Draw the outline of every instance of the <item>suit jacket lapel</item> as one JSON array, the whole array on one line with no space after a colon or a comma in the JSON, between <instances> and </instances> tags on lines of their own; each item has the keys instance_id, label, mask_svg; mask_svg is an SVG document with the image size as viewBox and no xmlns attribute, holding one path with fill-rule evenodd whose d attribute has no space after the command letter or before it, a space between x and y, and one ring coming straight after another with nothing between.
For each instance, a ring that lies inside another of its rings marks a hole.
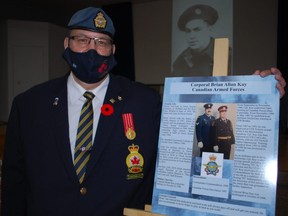
<instances>
[{"instance_id":1,"label":"suit jacket lapel","mask_svg":"<svg viewBox=\"0 0 288 216\"><path fill-rule=\"evenodd\" d=\"M59 152L59 156L62 160L66 170L72 180L79 183L79 181L74 168L73 161L71 153L70 141L69 136L69 123L68 119L67 88L67 76L60 81L60 82L54 93L52 94L51 99L51 104L53 103L52 113L51 118L51 124L54 127L52 128L56 145L54 150Z\"/></svg>"},{"instance_id":2,"label":"suit jacket lapel","mask_svg":"<svg viewBox=\"0 0 288 216\"><path fill-rule=\"evenodd\" d=\"M101 113L95 137L94 142L89 161L87 167L86 174L86 178L89 174L89 173L100 157L100 156L104 149L108 144L111 137L113 137L113 133L116 122L122 119L121 115L123 107L125 100L122 96L121 91L122 93L122 88L120 87L118 82L111 76L111 78L109 84L104 101L103 105L105 104L109 104L113 107L114 111L111 116L106 116Z\"/></svg>"},{"instance_id":3,"label":"suit jacket lapel","mask_svg":"<svg viewBox=\"0 0 288 216\"><path fill-rule=\"evenodd\" d=\"M53 132L56 145L55 148L59 153L59 155L62 159L64 165L67 172L71 178L75 183L79 183L79 181L75 171L71 154L71 150L69 136L68 108L67 99L67 76L61 80L61 81L55 91L51 96L51 104L53 105L51 119L51 125L53 125ZM100 115L98 126L94 141L93 147L91 152L90 159L88 163L86 173L87 178L93 167L97 162L102 152L109 141L110 138L113 137L113 128L116 124L116 122L122 119L121 115L125 98L123 98L121 93L123 89L122 89L117 81L111 76L110 80L104 101L104 104L109 104L113 106L114 110L113 114L109 116ZM57 105L52 103L58 98ZM114 103L111 99L115 99Z\"/></svg>"}]
</instances>

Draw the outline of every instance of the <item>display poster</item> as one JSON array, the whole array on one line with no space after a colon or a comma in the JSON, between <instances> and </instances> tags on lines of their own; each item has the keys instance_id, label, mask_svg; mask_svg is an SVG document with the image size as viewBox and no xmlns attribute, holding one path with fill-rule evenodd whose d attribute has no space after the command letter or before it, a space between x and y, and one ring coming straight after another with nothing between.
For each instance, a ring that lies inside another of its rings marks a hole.
<instances>
[{"instance_id":1,"label":"display poster","mask_svg":"<svg viewBox=\"0 0 288 216\"><path fill-rule=\"evenodd\" d=\"M172 216L201 215L256 216L275 215L276 197L278 142L279 110L279 93L276 87L276 81L273 75L263 78L257 75L247 76L183 77L165 78L165 80L159 142L152 205L152 212Z\"/></svg>"}]
</instances>

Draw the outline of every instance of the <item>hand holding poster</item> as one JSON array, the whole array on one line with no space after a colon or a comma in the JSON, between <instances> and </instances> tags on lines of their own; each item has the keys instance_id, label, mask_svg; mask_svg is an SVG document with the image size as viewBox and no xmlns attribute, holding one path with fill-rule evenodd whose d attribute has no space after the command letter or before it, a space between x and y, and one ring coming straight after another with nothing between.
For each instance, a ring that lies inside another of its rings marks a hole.
<instances>
[{"instance_id":1,"label":"hand holding poster","mask_svg":"<svg viewBox=\"0 0 288 216\"><path fill-rule=\"evenodd\" d=\"M166 78L165 82L157 162L152 207L152 212L157 213L180 216L189 215L241 215L250 216L275 214L277 170L278 142L279 97L274 76L263 78L259 76L226 76L224 77L182 77Z\"/></svg>"}]
</instances>

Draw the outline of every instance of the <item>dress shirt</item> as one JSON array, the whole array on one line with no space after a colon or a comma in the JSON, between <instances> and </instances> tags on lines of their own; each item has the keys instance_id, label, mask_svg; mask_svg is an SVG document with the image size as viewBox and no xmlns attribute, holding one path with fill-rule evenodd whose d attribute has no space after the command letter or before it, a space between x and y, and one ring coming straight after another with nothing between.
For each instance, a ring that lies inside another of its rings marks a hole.
<instances>
[{"instance_id":1,"label":"dress shirt","mask_svg":"<svg viewBox=\"0 0 288 216\"><path fill-rule=\"evenodd\" d=\"M83 87L78 84L73 77L72 72L68 78L67 84L68 100L68 107L69 129L69 134L71 150L72 157L74 162L74 152L76 140L77 131L79 119L82 107L86 99L83 95L86 91ZM88 91L92 92L95 96L92 101L94 114L93 117L93 138L92 143L93 143L97 128L100 116L101 110L109 82L109 74L102 83L98 87L94 89Z\"/></svg>"}]
</instances>

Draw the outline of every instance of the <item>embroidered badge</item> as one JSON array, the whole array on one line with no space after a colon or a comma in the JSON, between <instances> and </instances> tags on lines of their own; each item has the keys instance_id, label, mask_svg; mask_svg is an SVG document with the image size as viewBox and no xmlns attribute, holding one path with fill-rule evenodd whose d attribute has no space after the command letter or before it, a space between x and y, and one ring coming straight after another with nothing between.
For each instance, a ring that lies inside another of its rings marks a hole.
<instances>
[{"instance_id":1,"label":"embroidered badge","mask_svg":"<svg viewBox=\"0 0 288 216\"><path fill-rule=\"evenodd\" d=\"M219 170L218 168L220 167L216 162L217 157L213 154L209 156L209 160L211 160L206 164L202 164L206 167L205 170L206 174L209 175L211 174L212 175L216 176L217 174L218 172L219 174Z\"/></svg>"},{"instance_id":2,"label":"embroidered badge","mask_svg":"<svg viewBox=\"0 0 288 216\"><path fill-rule=\"evenodd\" d=\"M129 146L128 149L130 152L130 153L126 158L126 166L127 164L129 174L127 174L127 179L134 179L143 178L144 175L143 172L144 159L140 153L138 152L139 150L139 146L133 144Z\"/></svg>"},{"instance_id":3,"label":"embroidered badge","mask_svg":"<svg viewBox=\"0 0 288 216\"><path fill-rule=\"evenodd\" d=\"M136 134L134 125L134 121L132 113L124 113L126 114L122 114L123 123L124 127L124 132L126 137L130 140L134 140L136 138Z\"/></svg>"},{"instance_id":4,"label":"embroidered badge","mask_svg":"<svg viewBox=\"0 0 288 216\"><path fill-rule=\"evenodd\" d=\"M195 10L195 14L199 15L202 14L202 10L200 8L196 8Z\"/></svg>"},{"instance_id":5,"label":"embroidered badge","mask_svg":"<svg viewBox=\"0 0 288 216\"><path fill-rule=\"evenodd\" d=\"M102 12L99 12L94 20L95 27L103 29L107 28L106 27L107 21L104 16Z\"/></svg>"}]
</instances>

